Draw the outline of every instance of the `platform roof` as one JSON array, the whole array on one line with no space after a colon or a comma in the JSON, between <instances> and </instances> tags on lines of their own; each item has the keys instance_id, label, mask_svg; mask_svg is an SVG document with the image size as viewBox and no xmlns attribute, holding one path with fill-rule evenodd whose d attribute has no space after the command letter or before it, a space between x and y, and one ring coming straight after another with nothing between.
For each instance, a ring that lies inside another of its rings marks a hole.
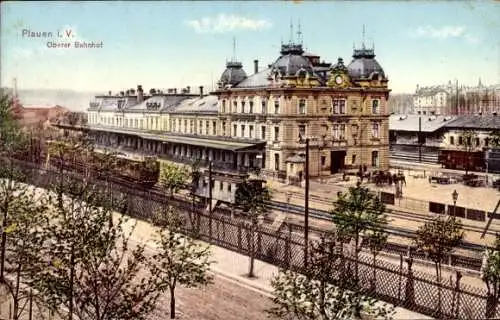
<instances>
[{"instance_id":1,"label":"platform roof","mask_svg":"<svg viewBox=\"0 0 500 320\"><path fill-rule=\"evenodd\" d=\"M430 133L434 132L443 127L452 121L457 117L455 116L446 116L412 115L391 115L389 119L389 131L396 131L419 132L419 118L421 118L421 131Z\"/></svg>"},{"instance_id":2,"label":"platform roof","mask_svg":"<svg viewBox=\"0 0 500 320\"><path fill-rule=\"evenodd\" d=\"M143 133L145 134L138 134L143 138L161 141L171 143L176 143L197 146L233 151L246 151L259 148L264 146L266 142L243 142L232 140L227 140L217 139L205 137L198 137L184 136L168 134L157 134Z\"/></svg>"},{"instance_id":3,"label":"platform roof","mask_svg":"<svg viewBox=\"0 0 500 320\"><path fill-rule=\"evenodd\" d=\"M170 143L176 143L224 150L233 151L248 151L261 148L265 146L265 142L259 141L239 141L233 138L208 137L202 136L191 136L157 132L144 130L142 131L104 127L98 126L89 126L88 130L118 133L137 136L142 138Z\"/></svg>"}]
</instances>

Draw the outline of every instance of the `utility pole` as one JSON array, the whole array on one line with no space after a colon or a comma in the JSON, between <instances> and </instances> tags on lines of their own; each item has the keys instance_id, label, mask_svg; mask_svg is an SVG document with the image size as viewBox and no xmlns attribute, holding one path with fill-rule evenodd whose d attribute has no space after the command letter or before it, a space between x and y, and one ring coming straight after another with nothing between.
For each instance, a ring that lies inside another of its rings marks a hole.
<instances>
[{"instance_id":1,"label":"utility pole","mask_svg":"<svg viewBox=\"0 0 500 320\"><path fill-rule=\"evenodd\" d=\"M304 215L305 213L304 220L304 237L305 241L304 254L304 266L306 269L308 262L308 249L309 219L309 138L306 138L305 143L306 141L306 148L305 171L305 208Z\"/></svg>"},{"instance_id":2,"label":"utility pole","mask_svg":"<svg viewBox=\"0 0 500 320\"><path fill-rule=\"evenodd\" d=\"M422 161L422 135L421 131L422 127L422 118L420 114L419 119L419 127L418 136L419 154L419 163L423 162Z\"/></svg>"},{"instance_id":3,"label":"utility pole","mask_svg":"<svg viewBox=\"0 0 500 320\"><path fill-rule=\"evenodd\" d=\"M209 191L209 234L210 240L212 237L212 162L210 159L209 164L209 181L208 185Z\"/></svg>"}]
</instances>

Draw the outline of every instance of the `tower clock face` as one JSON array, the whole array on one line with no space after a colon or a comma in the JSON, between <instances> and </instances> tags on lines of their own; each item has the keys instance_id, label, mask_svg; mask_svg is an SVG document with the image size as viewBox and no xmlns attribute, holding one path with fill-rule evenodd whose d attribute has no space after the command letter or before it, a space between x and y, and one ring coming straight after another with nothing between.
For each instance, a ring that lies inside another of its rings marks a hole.
<instances>
[{"instance_id":1,"label":"tower clock face","mask_svg":"<svg viewBox=\"0 0 500 320\"><path fill-rule=\"evenodd\" d=\"M342 76L338 75L335 77L335 82L340 85L341 84L343 83L343 79Z\"/></svg>"}]
</instances>

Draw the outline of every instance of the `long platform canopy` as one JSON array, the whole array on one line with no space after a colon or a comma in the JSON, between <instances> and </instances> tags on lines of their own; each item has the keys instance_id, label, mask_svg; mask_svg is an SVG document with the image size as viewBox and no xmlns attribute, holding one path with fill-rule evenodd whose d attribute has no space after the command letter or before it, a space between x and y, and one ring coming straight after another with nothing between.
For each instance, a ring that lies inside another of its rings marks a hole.
<instances>
[{"instance_id":1,"label":"long platform canopy","mask_svg":"<svg viewBox=\"0 0 500 320\"><path fill-rule=\"evenodd\" d=\"M175 134L154 132L150 131L139 131L124 129L120 129L97 126L88 126L88 130L108 132L137 136L146 139L170 143L174 143L190 145L232 151L236 152L241 151L257 151L265 146L265 142L249 142L239 141L235 139L215 138L211 138L200 136L188 136Z\"/></svg>"}]
</instances>

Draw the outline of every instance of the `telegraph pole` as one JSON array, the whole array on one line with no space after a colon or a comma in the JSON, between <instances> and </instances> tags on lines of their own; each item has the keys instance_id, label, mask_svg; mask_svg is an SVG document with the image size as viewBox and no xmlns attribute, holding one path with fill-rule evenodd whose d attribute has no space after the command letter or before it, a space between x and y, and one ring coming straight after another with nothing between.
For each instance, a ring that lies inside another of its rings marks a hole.
<instances>
[{"instance_id":1,"label":"telegraph pole","mask_svg":"<svg viewBox=\"0 0 500 320\"><path fill-rule=\"evenodd\" d=\"M209 161L209 180L208 184L209 192L209 234L210 240L212 237L212 161Z\"/></svg>"},{"instance_id":2,"label":"telegraph pole","mask_svg":"<svg viewBox=\"0 0 500 320\"><path fill-rule=\"evenodd\" d=\"M418 135L419 153L419 163L423 162L422 161L422 135L421 131L422 127L422 118L423 117L419 116L419 130Z\"/></svg>"},{"instance_id":3,"label":"telegraph pole","mask_svg":"<svg viewBox=\"0 0 500 320\"><path fill-rule=\"evenodd\" d=\"M308 261L308 244L309 222L309 138L306 138L305 143L306 141L306 147L305 170L305 195L304 228L304 237L305 241L304 254L304 267L307 267Z\"/></svg>"}]
</instances>

